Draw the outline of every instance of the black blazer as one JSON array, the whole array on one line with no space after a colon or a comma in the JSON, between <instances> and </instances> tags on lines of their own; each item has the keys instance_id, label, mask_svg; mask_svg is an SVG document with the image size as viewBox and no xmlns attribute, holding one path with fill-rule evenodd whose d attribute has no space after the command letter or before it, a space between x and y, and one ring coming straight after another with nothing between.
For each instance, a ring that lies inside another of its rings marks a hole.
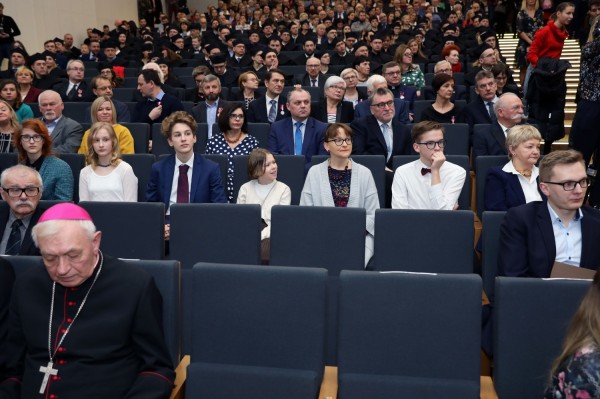
<instances>
[{"instance_id":1,"label":"black blazer","mask_svg":"<svg viewBox=\"0 0 600 399\"><path fill-rule=\"evenodd\" d=\"M498 264L498 275L503 276L548 278L550 274L556 257L556 249L554 233L546 201L539 201L512 208L507 212L500 230L500 240ZM581 208L583 215L581 221L582 247L580 267L595 270L600 264L600 252L597 248L597 238L600 234L600 212L592 208L585 206Z\"/></svg>"},{"instance_id":2,"label":"black blazer","mask_svg":"<svg viewBox=\"0 0 600 399\"><path fill-rule=\"evenodd\" d=\"M311 83L311 79L307 72L306 74L296 76L293 84L299 84L302 86L312 86ZM317 80L317 84L319 88L321 93L323 92L325 83L327 79L328 78L333 75L326 75L321 73L320 72Z\"/></svg>"},{"instance_id":3,"label":"black blazer","mask_svg":"<svg viewBox=\"0 0 600 399\"><path fill-rule=\"evenodd\" d=\"M266 101L264 97L250 103L247 114L249 123L270 123L268 119L268 113ZM290 116L290 114L286 106L286 101L282 95L280 95L278 101L277 108L276 121L282 120Z\"/></svg>"},{"instance_id":4,"label":"black blazer","mask_svg":"<svg viewBox=\"0 0 600 399\"><path fill-rule=\"evenodd\" d=\"M198 103L195 107L193 107L191 113L195 120L200 123L207 123L207 113L206 102L203 101ZM217 110L224 107L228 102L219 98L217 105ZM215 123L217 123L218 115L218 110L217 115L215 119Z\"/></svg>"},{"instance_id":5,"label":"black blazer","mask_svg":"<svg viewBox=\"0 0 600 399\"><path fill-rule=\"evenodd\" d=\"M497 121L490 125L488 129L478 131L477 133L473 135L473 157L475 158L482 155L508 155L505 143L505 135Z\"/></svg>"},{"instance_id":6,"label":"black blazer","mask_svg":"<svg viewBox=\"0 0 600 399\"><path fill-rule=\"evenodd\" d=\"M354 119L354 108L352 102L343 101L337 106L336 122L341 123L346 123L350 124ZM316 106L312 107L311 112L311 116L316 119L324 123L328 123L327 108L326 101L320 101Z\"/></svg>"},{"instance_id":7,"label":"black blazer","mask_svg":"<svg viewBox=\"0 0 600 399\"><path fill-rule=\"evenodd\" d=\"M481 97L478 96L468 104L465 108L464 112L466 121L472 129L475 124L491 124L492 120L488 111L488 109Z\"/></svg>"},{"instance_id":8,"label":"black blazer","mask_svg":"<svg viewBox=\"0 0 600 399\"><path fill-rule=\"evenodd\" d=\"M360 119L354 121L351 125L353 133L353 154L382 155L387 156L387 149L385 140L377 119L373 115L369 115ZM392 119L393 143L392 155L387 162L387 166L391 168L394 155L408 155L413 154L411 134L409 128L394 118Z\"/></svg>"},{"instance_id":9,"label":"black blazer","mask_svg":"<svg viewBox=\"0 0 600 399\"><path fill-rule=\"evenodd\" d=\"M25 236L22 240L21 248L18 254L19 255L39 256L40 254L39 250L34 244L31 236L31 232L32 228L36 225L43 211L38 207L31 217L29 225L26 231ZM0 241L2 240L4 232L4 227L8 223L10 208L7 203L3 202L0 208L0 226L3 226L0 232Z\"/></svg>"}]
</instances>

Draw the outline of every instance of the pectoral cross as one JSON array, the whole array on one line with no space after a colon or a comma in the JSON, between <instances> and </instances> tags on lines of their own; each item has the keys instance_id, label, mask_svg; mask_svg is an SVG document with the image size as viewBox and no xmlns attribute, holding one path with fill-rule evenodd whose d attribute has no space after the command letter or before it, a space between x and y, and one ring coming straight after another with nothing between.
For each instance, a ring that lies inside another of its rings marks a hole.
<instances>
[{"instance_id":1,"label":"pectoral cross","mask_svg":"<svg viewBox=\"0 0 600 399\"><path fill-rule=\"evenodd\" d=\"M43 380L40 389L39 393L41 394L45 393L49 378L50 375L56 376L58 372L58 370L57 369L53 369L53 363L54 362L50 361L47 366L40 366L40 367L39 371L44 374Z\"/></svg>"}]
</instances>

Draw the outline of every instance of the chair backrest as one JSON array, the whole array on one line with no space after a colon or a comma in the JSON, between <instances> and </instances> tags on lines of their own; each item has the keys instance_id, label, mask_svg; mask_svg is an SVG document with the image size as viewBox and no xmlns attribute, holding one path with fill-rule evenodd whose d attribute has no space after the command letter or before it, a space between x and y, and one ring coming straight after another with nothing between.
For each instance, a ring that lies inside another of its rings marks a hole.
<instances>
[{"instance_id":1,"label":"chair backrest","mask_svg":"<svg viewBox=\"0 0 600 399\"><path fill-rule=\"evenodd\" d=\"M134 152L137 154L147 154L149 151L150 127L147 123L122 123L122 125L128 128L134 140Z\"/></svg>"},{"instance_id":2,"label":"chair backrest","mask_svg":"<svg viewBox=\"0 0 600 399\"><path fill-rule=\"evenodd\" d=\"M259 147L268 148L268 142L270 131L270 123L248 123L248 134L252 135L257 139L259 143Z\"/></svg>"},{"instance_id":3,"label":"chair backrest","mask_svg":"<svg viewBox=\"0 0 600 399\"><path fill-rule=\"evenodd\" d=\"M137 88L121 87L113 89L113 98L119 101L124 102L133 102L134 94L137 90Z\"/></svg>"},{"instance_id":4,"label":"chair backrest","mask_svg":"<svg viewBox=\"0 0 600 399\"><path fill-rule=\"evenodd\" d=\"M462 210L466 210L470 209L471 183L470 174L470 164L469 157L464 155L446 155L446 160L464 168L466 172L466 176L464 184L458 199L459 209ZM412 155L398 155L393 157L393 169L394 171L400 166L413 161L417 160L420 156Z\"/></svg>"},{"instance_id":5,"label":"chair backrest","mask_svg":"<svg viewBox=\"0 0 600 399\"><path fill-rule=\"evenodd\" d=\"M138 180L138 202L144 201L148 183L149 182L152 170L152 165L155 161L154 154L123 154L121 159L131 165L134 173Z\"/></svg>"},{"instance_id":6,"label":"chair backrest","mask_svg":"<svg viewBox=\"0 0 600 399\"><path fill-rule=\"evenodd\" d=\"M444 153L448 155L460 155L469 156L469 126L465 123L458 123L456 124L443 124L445 131L444 137L447 142Z\"/></svg>"},{"instance_id":7,"label":"chair backrest","mask_svg":"<svg viewBox=\"0 0 600 399\"><path fill-rule=\"evenodd\" d=\"M299 205L301 193L304 186L305 174L305 157L302 155L277 155L275 156L278 166L278 180L289 186L292 198L290 203L293 205Z\"/></svg>"},{"instance_id":8,"label":"chair backrest","mask_svg":"<svg viewBox=\"0 0 600 399\"><path fill-rule=\"evenodd\" d=\"M223 154L205 154L201 156L205 157L204 158L217 163L219 166L223 189L225 190L225 196L227 197L226 189L227 185L227 173L229 165L228 163L228 159L227 155Z\"/></svg>"},{"instance_id":9,"label":"chair backrest","mask_svg":"<svg viewBox=\"0 0 600 399\"><path fill-rule=\"evenodd\" d=\"M173 148L168 143L168 139L161 133L161 125L156 123L151 126L152 148L151 153L158 157L164 154L174 154L175 152ZM196 131L196 142L194 145L194 152L202 154L206 153L206 147L208 140L208 125L205 123L198 123Z\"/></svg>"},{"instance_id":10,"label":"chair backrest","mask_svg":"<svg viewBox=\"0 0 600 399\"><path fill-rule=\"evenodd\" d=\"M16 165L18 162L18 154L14 152L9 152L11 153L0 153L0 173L6 169Z\"/></svg>"},{"instance_id":11,"label":"chair backrest","mask_svg":"<svg viewBox=\"0 0 600 399\"><path fill-rule=\"evenodd\" d=\"M275 206L272 208L271 249L270 264L282 266L297 266L318 267L327 269L330 275L339 275L340 270L364 270L365 247L366 213L365 208L345 208L301 206ZM331 237L341 231L345 232L343 240L335 244L323 237Z\"/></svg>"},{"instance_id":12,"label":"chair backrest","mask_svg":"<svg viewBox=\"0 0 600 399\"><path fill-rule=\"evenodd\" d=\"M294 268L202 263L193 267L193 304L193 338L191 354L192 362L197 362L291 369L312 370L320 375L323 369L326 274L325 270L313 268Z\"/></svg>"},{"instance_id":13,"label":"chair backrest","mask_svg":"<svg viewBox=\"0 0 600 399\"><path fill-rule=\"evenodd\" d=\"M482 252L481 256L482 268L482 275L484 290L489 298L493 300L495 284L495 278L497 274L497 267L499 250L500 228L505 216L506 212L490 211L483 212L482 221L483 226L481 239L482 245Z\"/></svg>"},{"instance_id":14,"label":"chair backrest","mask_svg":"<svg viewBox=\"0 0 600 399\"><path fill-rule=\"evenodd\" d=\"M496 277L494 317L494 385L499 398L524 399L542 396L547 385L550 368L555 357L559 355L565 332L568 325L586 291L591 285L591 281L553 280L525 278Z\"/></svg>"},{"instance_id":15,"label":"chair backrest","mask_svg":"<svg viewBox=\"0 0 600 399\"><path fill-rule=\"evenodd\" d=\"M63 116L64 115L80 123L84 122L86 118L86 113L88 113L91 106L91 102L64 102Z\"/></svg>"},{"instance_id":16,"label":"chair backrest","mask_svg":"<svg viewBox=\"0 0 600 399\"><path fill-rule=\"evenodd\" d=\"M413 102L414 123L416 123L421 122L421 118L422 112L434 102L435 101L427 100L417 100Z\"/></svg>"},{"instance_id":17,"label":"chair backrest","mask_svg":"<svg viewBox=\"0 0 600 399\"><path fill-rule=\"evenodd\" d=\"M377 188L380 205L381 208L385 207L385 164L386 160L383 155L352 155L352 160L363 166L367 167L371 172ZM311 164L316 165L323 162L329 158L327 155L314 155L311 159Z\"/></svg>"},{"instance_id":18,"label":"chair backrest","mask_svg":"<svg viewBox=\"0 0 600 399\"><path fill-rule=\"evenodd\" d=\"M485 201L485 183L489 169L496 166L502 166L508 162L507 156L503 155L496 155L494 156L479 156L475 158L474 164L476 172L476 208L478 216L481 218L484 211ZM484 125L475 125L479 127Z\"/></svg>"},{"instance_id":19,"label":"chair backrest","mask_svg":"<svg viewBox=\"0 0 600 399\"><path fill-rule=\"evenodd\" d=\"M66 162L70 167L73 174L74 182L73 199L76 204L79 200L79 178L81 170L85 167L85 156L82 154L68 153L63 154L59 154L59 158Z\"/></svg>"},{"instance_id":20,"label":"chair backrest","mask_svg":"<svg viewBox=\"0 0 600 399\"><path fill-rule=\"evenodd\" d=\"M164 258L164 236L165 212L163 203L135 202L93 202L83 201L79 204L90 213L98 229L103 232L101 244L101 249L113 256L129 259L138 259L159 260Z\"/></svg>"},{"instance_id":21,"label":"chair backrest","mask_svg":"<svg viewBox=\"0 0 600 399\"><path fill-rule=\"evenodd\" d=\"M479 398L481 317L481 278L476 275L420 275L401 273L381 273L342 271L340 281L338 368L340 397L349 398L373 397L466 398Z\"/></svg>"},{"instance_id":22,"label":"chair backrest","mask_svg":"<svg viewBox=\"0 0 600 399\"><path fill-rule=\"evenodd\" d=\"M260 242L261 220L260 205L204 204L193 204L173 204L170 209L171 234L170 239L170 258L180 260L183 268L190 269L196 262L210 262L260 265ZM223 245L228 242L232 245Z\"/></svg>"},{"instance_id":23,"label":"chair backrest","mask_svg":"<svg viewBox=\"0 0 600 399\"><path fill-rule=\"evenodd\" d=\"M377 209L375 216L375 227L376 225L374 260L376 270L385 271L396 270L417 272L440 273L473 273L474 215L472 211L411 210L389 209Z\"/></svg>"}]
</instances>

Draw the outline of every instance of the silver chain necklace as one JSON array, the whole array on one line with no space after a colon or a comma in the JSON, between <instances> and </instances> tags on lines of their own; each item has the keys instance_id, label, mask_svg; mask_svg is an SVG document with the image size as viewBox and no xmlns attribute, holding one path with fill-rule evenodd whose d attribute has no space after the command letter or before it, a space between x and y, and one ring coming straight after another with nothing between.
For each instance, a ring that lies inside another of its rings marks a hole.
<instances>
[{"instance_id":1,"label":"silver chain necklace","mask_svg":"<svg viewBox=\"0 0 600 399\"><path fill-rule=\"evenodd\" d=\"M100 264L98 270L94 279L74 317L62 336L53 353L51 347L53 311L55 294L56 281L53 282L49 321L48 338L48 347L49 361L47 366L41 366L39 371L44 374L43 380L40 389L39 393L44 395L50 375L56 376L58 374L58 370L53 368L53 359L64 340L70 331L71 328L84 306L90 293L96 282L101 272L103 264L103 254L99 251Z\"/></svg>"}]
</instances>

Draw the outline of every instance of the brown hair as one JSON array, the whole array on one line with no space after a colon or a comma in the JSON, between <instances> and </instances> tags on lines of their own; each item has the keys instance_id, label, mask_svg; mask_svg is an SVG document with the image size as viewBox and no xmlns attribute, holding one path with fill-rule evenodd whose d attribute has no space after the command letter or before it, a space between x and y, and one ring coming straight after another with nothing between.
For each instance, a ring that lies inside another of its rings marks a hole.
<instances>
[{"instance_id":1,"label":"brown hair","mask_svg":"<svg viewBox=\"0 0 600 399\"><path fill-rule=\"evenodd\" d=\"M13 109L16 111L21 107L22 103L21 94L20 89L18 83L14 80L10 79L6 79L1 81L0 82L0 91L6 86L11 84L15 86L16 92L16 97L14 101L14 104Z\"/></svg>"},{"instance_id":2,"label":"brown hair","mask_svg":"<svg viewBox=\"0 0 600 399\"><path fill-rule=\"evenodd\" d=\"M554 167L558 165L567 165L579 163L585 166L585 162L581 153L570 148L569 150L558 151L554 151L544 156L544 157L540 163L539 170L539 174L540 182L546 182L551 181Z\"/></svg>"},{"instance_id":3,"label":"brown hair","mask_svg":"<svg viewBox=\"0 0 600 399\"><path fill-rule=\"evenodd\" d=\"M443 134L445 134L445 130L443 125L437 122L429 121L423 121L414 125L411 132L411 137L413 142L418 142L423 135L428 132L434 130L441 130Z\"/></svg>"},{"instance_id":4,"label":"brown hair","mask_svg":"<svg viewBox=\"0 0 600 399\"><path fill-rule=\"evenodd\" d=\"M21 128L16 130L13 136L13 143L19 154L19 161L25 161L27 158L27 153L23 146L21 139L24 129L27 128L32 130L38 134L43 138L42 152L42 156L52 155L52 140L46 125L41 120L35 119L25 119L22 124Z\"/></svg>"},{"instance_id":5,"label":"brown hair","mask_svg":"<svg viewBox=\"0 0 600 399\"><path fill-rule=\"evenodd\" d=\"M171 131L175 124L181 123L189 126L194 136L196 135L197 123L195 119L191 115L184 111L176 111L165 118L161 124L161 131L166 138L171 138Z\"/></svg>"},{"instance_id":6,"label":"brown hair","mask_svg":"<svg viewBox=\"0 0 600 399\"><path fill-rule=\"evenodd\" d=\"M325 131L323 140L326 142L333 139L337 136L339 129L343 130L346 134L346 136L352 138L353 134L352 130L347 124L343 123L333 123L329 125L329 126Z\"/></svg>"},{"instance_id":7,"label":"brown hair","mask_svg":"<svg viewBox=\"0 0 600 399\"><path fill-rule=\"evenodd\" d=\"M257 179L264 174L267 156L270 155L274 155L270 151L264 148L255 148L250 154L248 159L247 170L248 175L250 179Z\"/></svg>"}]
</instances>

